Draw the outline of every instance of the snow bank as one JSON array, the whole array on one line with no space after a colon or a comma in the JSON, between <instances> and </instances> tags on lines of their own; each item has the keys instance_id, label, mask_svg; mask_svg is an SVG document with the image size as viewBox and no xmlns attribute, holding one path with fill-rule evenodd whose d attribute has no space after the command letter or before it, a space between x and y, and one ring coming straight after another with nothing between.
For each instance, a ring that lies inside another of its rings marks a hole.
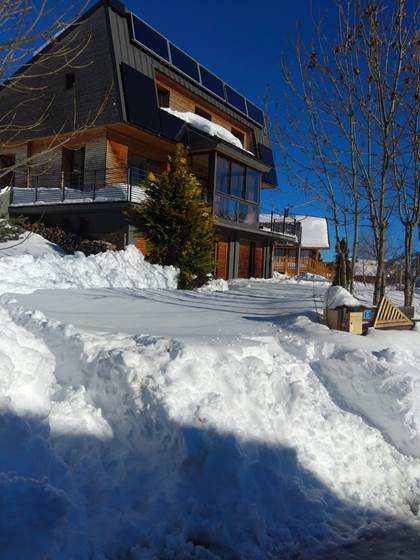
<instances>
[{"instance_id":1,"label":"snow bank","mask_svg":"<svg viewBox=\"0 0 420 560\"><path fill-rule=\"evenodd\" d=\"M25 232L24 234L20 235L18 239L12 241L0 242L0 258L21 255L31 255L34 257L51 254L64 255L64 253L60 247L46 240L41 236L32 232Z\"/></svg>"},{"instance_id":2,"label":"snow bank","mask_svg":"<svg viewBox=\"0 0 420 560\"><path fill-rule=\"evenodd\" d=\"M228 130L224 127L209 120L201 116L191 112L182 112L174 110L170 108L162 108L162 109L186 122L195 128L203 131L211 136L215 136L246 151L241 141Z\"/></svg>"},{"instance_id":3,"label":"snow bank","mask_svg":"<svg viewBox=\"0 0 420 560\"><path fill-rule=\"evenodd\" d=\"M298 281L315 282L323 282L330 283L330 280L320 275L312 273L307 272L295 276L290 279Z\"/></svg>"},{"instance_id":4,"label":"snow bank","mask_svg":"<svg viewBox=\"0 0 420 560\"><path fill-rule=\"evenodd\" d=\"M209 281L204 285L200 287L197 291L202 292L225 292L229 290L229 285L227 281L223 279L212 279Z\"/></svg>"},{"instance_id":5,"label":"snow bank","mask_svg":"<svg viewBox=\"0 0 420 560\"><path fill-rule=\"evenodd\" d=\"M9 334L0 352L7 369L7 381L0 386L2 444L8 451L0 454L3 515L0 524L0 539L4 560L33 557L72 558L112 558L196 560L291 558L356 538L362 526L386 527L390 516L414 519L411 507L419 497L420 462L401 454L384 440L381 432L339 404L317 372L314 363L331 355L332 343L317 345L292 331L268 340L243 340L228 347L184 346L175 340L146 336L86 335L9 304L9 314L0 317ZM23 408L14 387L19 385L21 395L32 395Z\"/></svg>"},{"instance_id":6,"label":"snow bank","mask_svg":"<svg viewBox=\"0 0 420 560\"><path fill-rule=\"evenodd\" d=\"M336 309L342 306L353 307L357 307L361 305L361 302L358 300L349 292L344 288L340 286L330 286L326 292L325 301L325 309Z\"/></svg>"},{"instance_id":7,"label":"snow bank","mask_svg":"<svg viewBox=\"0 0 420 560\"><path fill-rule=\"evenodd\" d=\"M30 293L38 289L53 288L97 288L110 287L144 289L148 288L161 289L176 289L177 285L178 271L173 267L164 267L146 262L142 253L133 246L128 246L125 250L86 256L79 252L74 255L59 256L53 253L36 256L28 254L0 258L0 293L12 292L17 293Z\"/></svg>"}]
</instances>

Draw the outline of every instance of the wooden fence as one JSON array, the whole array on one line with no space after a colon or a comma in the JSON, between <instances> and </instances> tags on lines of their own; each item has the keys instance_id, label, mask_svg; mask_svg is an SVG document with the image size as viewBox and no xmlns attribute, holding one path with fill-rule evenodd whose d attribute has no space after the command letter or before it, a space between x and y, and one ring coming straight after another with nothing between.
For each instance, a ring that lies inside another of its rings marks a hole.
<instances>
[{"instance_id":1,"label":"wooden fence","mask_svg":"<svg viewBox=\"0 0 420 560\"><path fill-rule=\"evenodd\" d=\"M335 262L325 262L309 257L301 257L300 261L299 272L301 274L306 272L320 275L330 279L334 278L335 270ZM298 272L297 261L295 257L282 256L280 257L273 257L273 271L282 273L286 273L291 276L296 275Z\"/></svg>"}]
</instances>

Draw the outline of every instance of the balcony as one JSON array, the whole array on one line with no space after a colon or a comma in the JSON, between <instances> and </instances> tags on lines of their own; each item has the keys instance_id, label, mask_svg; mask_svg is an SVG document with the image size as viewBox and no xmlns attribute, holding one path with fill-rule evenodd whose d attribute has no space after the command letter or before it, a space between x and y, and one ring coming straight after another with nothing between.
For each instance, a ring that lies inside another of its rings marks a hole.
<instances>
[{"instance_id":1,"label":"balcony","mask_svg":"<svg viewBox=\"0 0 420 560\"><path fill-rule=\"evenodd\" d=\"M280 216L271 211L271 210L260 208L259 228L262 230L271 232L280 235L285 241L289 241L292 243L299 243L301 239L302 229L301 223L293 217Z\"/></svg>"},{"instance_id":2,"label":"balcony","mask_svg":"<svg viewBox=\"0 0 420 560\"><path fill-rule=\"evenodd\" d=\"M68 173L62 172L58 174L46 173L29 177L30 186L24 187L11 187L10 207L15 207L68 204L97 204L107 202L122 202L141 203L145 197L145 183L147 179L147 172L136 168L123 169L119 168L113 169L103 169L87 170L82 174Z\"/></svg>"}]
</instances>

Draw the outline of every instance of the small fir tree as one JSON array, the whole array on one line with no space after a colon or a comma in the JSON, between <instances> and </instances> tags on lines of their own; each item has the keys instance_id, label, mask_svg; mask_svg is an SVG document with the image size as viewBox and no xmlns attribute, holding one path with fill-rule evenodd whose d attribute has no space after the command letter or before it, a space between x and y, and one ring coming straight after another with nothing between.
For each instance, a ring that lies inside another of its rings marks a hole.
<instances>
[{"instance_id":1,"label":"small fir tree","mask_svg":"<svg viewBox=\"0 0 420 560\"><path fill-rule=\"evenodd\" d=\"M202 188L198 180L190 171L187 162L187 152L180 143L176 148L175 154L169 158L168 170L156 179L151 173L146 184L146 198L144 203L127 211L127 219L139 234L147 239L148 249L148 259L152 264L172 265L180 269L179 288L187 289L199 286L206 282L214 267L215 219L208 204L201 199Z\"/></svg>"}]
</instances>

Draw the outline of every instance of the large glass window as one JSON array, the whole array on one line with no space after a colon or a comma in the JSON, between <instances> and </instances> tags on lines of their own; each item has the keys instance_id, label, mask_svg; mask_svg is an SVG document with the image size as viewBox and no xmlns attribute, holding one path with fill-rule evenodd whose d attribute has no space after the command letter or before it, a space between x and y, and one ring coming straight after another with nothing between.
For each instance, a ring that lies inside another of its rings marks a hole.
<instances>
[{"instance_id":1,"label":"large glass window","mask_svg":"<svg viewBox=\"0 0 420 560\"><path fill-rule=\"evenodd\" d=\"M260 173L251 168L248 168L234 161L230 161L219 156L217 157L216 186L217 192L220 193L215 199L215 214L221 218L236 221L243 224L254 225L258 225L259 210L258 206L260 182Z\"/></svg>"},{"instance_id":2,"label":"large glass window","mask_svg":"<svg viewBox=\"0 0 420 560\"><path fill-rule=\"evenodd\" d=\"M226 193L228 194L230 190L230 161L220 157L218 157L217 160L216 186L218 192Z\"/></svg>"},{"instance_id":3,"label":"large glass window","mask_svg":"<svg viewBox=\"0 0 420 560\"><path fill-rule=\"evenodd\" d=\"M235 200L224 197L218 196L215 199L215 207L216 215L222 218L229 220L236 221L237 217L237 207L236 209L237 204Z\"/></svg>"},{"instance_id":4,"label":"large glass window","mask_svg":"<svg viewBox=\"0 0 420 560\"><path fill-rule=\"evenodd\" d=\"M239 222L251 225L257 223L258 219L258 207L245 203L238 203L238 220Z\"/></svg>"},{"instance_id":5,"label":"large glass window","mask_svg":"<svg viewBox=\"0 0 420 560\"><path fill-rule=\"evenodd\" d=\"M205 200L209 199L208 198L208 188L209 166L209 154L193 154L190 159L190 168L192 172L198 179L202 187L202 193L201 197Z\"/></svg>"},{"instance_id":6,"label":"large glass window","mask_svg":"<svg viewBox=\"0 0 420 560\"><path fill-rule=\"evenodd\" d=\"M235 163L237 162L232 162L231 169L231 187L230 194L236 197L240 198L244 198L245 169L242 165Z\"/></svg>"},{"instance_id":7,"label":"large glass window","mask_svg":"<svg viewBox=\"0 0 420 560\"><path fill-rule=\"evenodd\" d=\"M260 174L255 170L251 168L247 168L246 173L246 195L245 197L248 201L257 203L258 202L260 182Z\"/></svg>"},{"instance_id":8,"label":"large glass window","mask_svg":"<svg viewBox=\"0 0 420 560\"><path fill-rule=\"evenodd\" d=\"M254 169L242 165L234 161L231 162L223 157L217 156L216 187L218 192L227 194L257 204L259 200L260 178L260 173Z\"/></svg>"}]
</instances>

